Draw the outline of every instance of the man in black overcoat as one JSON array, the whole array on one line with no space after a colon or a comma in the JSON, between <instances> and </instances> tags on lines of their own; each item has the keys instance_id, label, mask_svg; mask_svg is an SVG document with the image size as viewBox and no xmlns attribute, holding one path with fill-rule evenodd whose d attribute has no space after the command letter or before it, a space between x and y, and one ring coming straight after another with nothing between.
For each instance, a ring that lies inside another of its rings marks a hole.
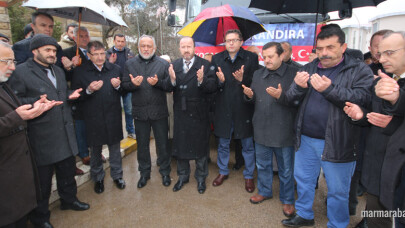
<instances>
[{"instance_id":1,"label":"man in black overcoat","mask_svg":"<svg viewBox=\"0 0 405 228\"><path fill-rule=\"evenodd\" d=\"M216 83L214 69L207 60L201 58L194 54L195 47L193 38L188 37L184 37L180 40L179 47L182 57L173 62L169 69L170 78L170 82L173 87L174 132L173 141L173 154L177 159L177 172L179 179L172 191L179 191L185 183L189 183L190 169L189 160L196 160L196 165L195 177L198 181L197 189L200 194L204 193L206 189L205 179L208 175L208 153L210 129L209 126L209 106L207 98L207 94L215 92L216 88Z\"/></svg>"},{"instance_id":2,"label":"man in black overcoat","mask_svg":"<svg viewBox=\"0 0 405 228\"><path fill-rule=\"evenodd\" d=\"M77 153L77 146L69 101L76 99L80 96L80 90L73 91L69 91L66 82L64 72L61 68L55 65L56 59L57 43L55 39L49 36L42 34L38 34L31 39L30 48L34 56L22 64L18 65L8 83L23 104L33 104L41 98L46 98L46 102L55 102L59 105L54 107L41 116L32 120L28 121L28 135L34 153L39 175L42 199L38 202L38 206L30 215L30 220L35 226L52 227L49 222L50 214L48 207L52 181L52 176L55 170L56 176L58 193L61 199L61 209L84 210L89 209L89 205L78 200L76 196L77 190L76 182L74 178L75 174L75 156Z\"/></svg>"},{"instance_id":3,"label":"man in black overcoat","mask_svg":"<svg viewBox=\"0 0 405 228\"><path fill-rule=\"evenodd\" d=\"M102 147L105 143L108 145L110 156L111 176L118 188L121 189L125 188L125 183L122 178L123 174L120 147L120 141L123 137L120 97L122 89L120 85L121 81L120 67L117 65L106 62L105 53L105 49L102 43L98 41L93 41L88 44L87 50L87 54L90 60L75 69L72 78L72 88L77 89L81 88L82 90L80 101L83 105L83 115L86 129L87 139L87 144L91 147L90 170L91 176L95 184L95 193L102 193L104 190L104 178L105 174L101 157Z\"/></svg>"}]
</instances>

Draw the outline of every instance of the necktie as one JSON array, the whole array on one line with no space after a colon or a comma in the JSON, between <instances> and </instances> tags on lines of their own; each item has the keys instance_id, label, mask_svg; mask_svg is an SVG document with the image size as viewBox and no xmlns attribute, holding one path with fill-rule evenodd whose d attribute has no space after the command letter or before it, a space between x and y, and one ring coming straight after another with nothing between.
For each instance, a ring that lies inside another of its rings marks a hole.
<instances>
[{"instance_id":1,"label":"necktie","mask_svg":"<svg viewBox=\"0 0 405 228\"><path fill-rule=\"evenodd\" d=\"M82 51L84 55L87 60L89 59L87 55L87 50L86 49L82 49Z\"/></svg>"},{"instance_id":2,"label":"necktie","mask_svg":"<svg viewBox=\"0 0 405 228\"><path fill-rule=\"evenodd\" d=\"M190 65L191 61L185 61L186 65L186 70L187 72L190 68Z\"/></svg>"},{"instance_id":3,"label":"necktie","mask_svg":"<svg viewBox=\"0 0 405 228\"><path fill-rule=\"evenodd\" d=\"M51 69L45 69L47 73L47 76L50 80L54 86L56 88L57 88L57 84L55 76L53 75Z\"/></svg>"}]
</instances>

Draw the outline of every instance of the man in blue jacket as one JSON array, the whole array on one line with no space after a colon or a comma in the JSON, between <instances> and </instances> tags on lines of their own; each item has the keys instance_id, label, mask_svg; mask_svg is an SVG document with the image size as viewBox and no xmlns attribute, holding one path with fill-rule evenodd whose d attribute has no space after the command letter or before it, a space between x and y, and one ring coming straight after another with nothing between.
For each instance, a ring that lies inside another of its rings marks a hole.
<instances>
[{"instance_id":1,"label":"man in blue jacket","mask_svg":"<svg viewBox=\"0 0 405 228\"><path fill-rule=\"evenodd\" d=\"M298 72L290 88L286 94L287 100L299 106L297 117L294 174L297 184L298 199L295 204L296 214L293 218L282 221L283 225L294 227L313 225L314 221L313 204L317 179L321 168L325 175L328 190L327 205L328 227L347 227L349 223L348 202L351 178L354 171L360 133L360 127L351 124L351 119L344 113L343 108L346 100L363 106L370 101L371 97L370 89L373 81L373 74L370 68L362 62L346 54L345 34L337 24L331 24L323 27L317 38L316 51L318 59L304 66L301 72Z\"/></svg>"}]
</instances>

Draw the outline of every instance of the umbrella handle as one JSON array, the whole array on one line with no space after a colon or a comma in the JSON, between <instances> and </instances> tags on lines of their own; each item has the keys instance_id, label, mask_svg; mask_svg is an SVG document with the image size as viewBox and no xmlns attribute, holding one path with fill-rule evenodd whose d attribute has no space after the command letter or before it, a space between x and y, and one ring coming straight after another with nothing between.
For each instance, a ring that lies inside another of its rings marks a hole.
<instances>
[{"instance_id":1,"label":"umbrella handle","mask_svg":"<svg viewBox=\"0 0 405 228\"><path fill-rule=\"evenodd\" d=\"M80 35L78 35L80 30L82 17L82 8L79 8L79 16L78 21L79 23L76 37L77 41L76 46L77 47L76 50L76 56L79 56L79 61L78 66L80 66L82 62L82 59L80 57L79 50L79 46L78 46L80 38Z\"/></svg>"}]
</instances>

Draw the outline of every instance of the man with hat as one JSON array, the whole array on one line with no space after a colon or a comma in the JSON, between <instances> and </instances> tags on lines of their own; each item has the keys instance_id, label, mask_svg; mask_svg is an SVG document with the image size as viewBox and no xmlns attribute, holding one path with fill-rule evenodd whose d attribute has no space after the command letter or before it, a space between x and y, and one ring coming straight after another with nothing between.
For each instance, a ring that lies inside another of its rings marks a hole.
<instances>
[{"instance_id":1,"label":"man with hat","mask_svg":"<svg viewBox=\"0 0 405 228\"><path fill-rule=\"evenodd\" d=\"M55 169L58 193L61 199L61 210L71 209L79 211L89 209L89 205L78 200L76 196L77 190L76 182L74 178L75 172L75 156L78 152L69 100L76 100L80 95L81 89L74 91L69 91L66 83L64 71L59 67L54 65L56 61L56 53L58 45L55 39L45 34L38 34L33 37L30 42L30 49L34 57L29 59L24 63L17 67L9 81L9 84L17 96L23 104L34 104L37 100L45 97L47 102L57 102L58 106L56 106L39 117L28 121L28 134L36 162L39 176L42 199L38 201L38 206L32 212L29 217L31 221L35 226L42 227L53 227L49 222L50 214L48 207L52 181L52 176Z\"/></svg>"}]
</instances>

